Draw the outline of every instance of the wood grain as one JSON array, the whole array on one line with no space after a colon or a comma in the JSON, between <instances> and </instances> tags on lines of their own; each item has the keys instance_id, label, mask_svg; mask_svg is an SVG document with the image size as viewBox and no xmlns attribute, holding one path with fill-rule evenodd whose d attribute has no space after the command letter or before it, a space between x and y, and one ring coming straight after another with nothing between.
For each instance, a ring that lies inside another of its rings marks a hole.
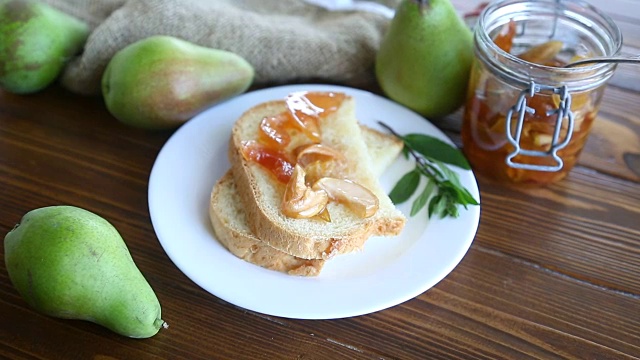
<instances>
[{"instance_id":1,"label":"wood grain","mask_svg":"<svg viewBox=\"0 0 640 360\"><path fill-rule=\"evenodd\" d=\"M640 271L640 228L637 224L640 214L640 187L637 183L614 179L579 167L570 174L570 180L545 188L536 189L508 188L486 182L480 185L487 193L483 198L483 214L476 242L494 249L535 263L542 267L588 282L594 285L634 294L640 293L640 280L637 275ZM509 234L506 241L504 234Z\"/></svg>"},{"instance_id":2,"label":"wood grain","mask_svg":"<svg viewBox=\"0 0 640 360\"><path fill-rule=\"evenodd\" d=\"M107 112L101 99L73 95L56 85L32 96L19 96L0 91L0 235L9 231L29 209L48 205L69 204L89 209L107 218L121 232L136 263L158 295L169 328L146 340L127 339L88 322L52 318L33 311L14 289L3 265L0 271L0 358L15 359L534 359L640 359L640 96L638 67L620 67L608 87L594 128L577 166L563 182L544 188L523 188L500 185L482 178L478 179L481 195L481 220L473 245L457 268L432 289L400 305L368 315L338 320L294 320L258 314L225 302L199 288L172 263L157 240L148 214L147 189L149 174L155 158L172 131L150 132L121 125ZM634 54L640 47L640 2L629 0L592 0L615 17L625 36L625 51ZM459 137L460 111L437 124L455 140ZM473 9L480 1L454 1L459 10Z\"/></svg>"}]
</instances>

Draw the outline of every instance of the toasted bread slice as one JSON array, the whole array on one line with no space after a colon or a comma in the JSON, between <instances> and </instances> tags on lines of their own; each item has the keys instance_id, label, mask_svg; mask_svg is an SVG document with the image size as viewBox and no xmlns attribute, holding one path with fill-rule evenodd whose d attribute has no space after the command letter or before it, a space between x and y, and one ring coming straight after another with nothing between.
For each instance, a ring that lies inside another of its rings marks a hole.
<instances>
[{"instance_id":1,"label":"toasted bread slice","mask_svg":"<svg viewBox=\"0 0 640 360\"><path fill-rule=\"evenodd\" d=\"M250 263L269 269L287 273L291 275L310 276L317 276L324 265L325 260L317 259L302 259L285 253L270 246L253 235L247 221L247 216L237 191L232 172L228 171L215 185L211 195L209 214L217 239L234 255Z\"/></svg>"},{"instance_id":2,"label":"toasted bread slice","mask_svg":"<svg viewBox=\"0 0 640 360\"><path fill-rule=\"evenodd\" d=\"M251 140L257 137L260 122L264 117L277 115L287 110L286 103L282 101L274 101L261 104L250 109L238 119L232 130L229 155L235 182L246 213L250 229L255 236L280 251L305 259L328 259L335 255L360 249L371 235L390 236L399 234L406 221L404 215L396 208L380 185L372 170L371 158L355 116L355 100L348 95L336 111L323 118L319 122L322 143L345 155L348 164L345 177L369 189L379 199L379 209L373 216L361 218L342 204L331 202L327 205L332 221L328 222L311 219L296 219L285 216L280 209L285 185L275 180L270 172L257 163L245 160L242 154L242 141Z\"/></svg>"},{"instance_id":3,"label":"toasted bread slice","mask_svg":"<svg viewBox=\"0 0 640 360\"><path fill-rule=\"evenodd\" d=\"M244 209L237 191L232 173L228 171L215 185L211 194L209 214L217 239L234 255L250 263L269 269L299 276L318 276L326 260L318 259L310 260L299 258L276 249L254 236L249 227ZM401 141L392 135L384 134L361 125L363 135L373 161L373 171L376 176L380 176L399 154L403 145Z\"/></svg>"}]
</instances>

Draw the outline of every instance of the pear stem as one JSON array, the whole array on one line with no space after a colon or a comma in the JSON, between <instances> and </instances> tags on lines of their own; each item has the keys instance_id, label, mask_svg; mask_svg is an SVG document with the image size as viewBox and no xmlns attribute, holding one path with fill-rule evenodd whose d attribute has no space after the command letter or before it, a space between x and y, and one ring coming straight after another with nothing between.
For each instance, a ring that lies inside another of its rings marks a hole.
<instances>
[{"instance_id":1,"label":"pear stem","mask_svg":"<svg viewBox=\"0 0 640 360\"><path fill-rule=\"evenodd\" d=\"M421 13L425 12L430 6L430 0L414 0L417 4Z\"/></svg>"},{"instance_id":2,"label":"pear stem","mask_svg":"<svg viewBox=\"0 0 640 360\"><path fill-rule=\"evenodd\" d=\"M159 329L161 327L165 329L169 327L168 323L161 319L156 319L154 322L154 326Z\"/></svg>"}]
</instances>

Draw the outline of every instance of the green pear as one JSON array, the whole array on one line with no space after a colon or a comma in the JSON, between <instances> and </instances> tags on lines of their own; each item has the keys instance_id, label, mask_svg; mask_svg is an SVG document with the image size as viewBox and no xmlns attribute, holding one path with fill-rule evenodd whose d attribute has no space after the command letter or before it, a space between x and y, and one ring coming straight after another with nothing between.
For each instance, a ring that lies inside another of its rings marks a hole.
<instances>
[{"instance_id":1,"label":"green pear","mask_svg":"<svg viewBox=\"0 0 640 360\"><path fill-rule=\"evenodd\" d=\"M473 56L473 47L472 32L457 13L449 0L403 0L399 5L379 48L375 63L375 74L382 91L391 99L431 119L439 119L457 110L464 102Z\"/></svg>"},{"instance_id":2,"label":"green pear","mask_svg":"<svg viewBox=\"0 0 640 360\"><path fill-rule=\"evenodd\" d=\"M118 232L108 221L89 211L71 206L51 206L33 210L24 215L20 223L6 235L4 242L5 250L5 263L11 282L29 305L47 315L60 318L87 320L101 325L119 334L135 338L146 338L155 335L165 323L161 318L161 307L154 292L134 263L125 243Z\"/></svg>"},{"instance_id":3,"label":"green pear","mask_svg":"<svg viewBox=\"0 0 640 360\"><path fill-rule=\"evenodd\" d=\"M131 44L117 52L110 61L103 75L102 82L102 91L105 103L110 113L123 123L142 128L155 129L175 128L210 106L246 91L253 81L254 69L244 58L227 51L203 47L178 38L167 36L152 36Z\"/></svg>"},{"instance_id":4,"label":"green pear","mask_svg":"<svg viewBox=\"0 0 640 360\"><path fill-rule=\"evenodd\" d=\"M34 93L43 89L57 79L69 59L83 48L89 33L89 26L82 21L53 8L43 3L21 0L0 0L0 87L10 92L18 94L25 94Z\"/></svg>"}]
</instances>

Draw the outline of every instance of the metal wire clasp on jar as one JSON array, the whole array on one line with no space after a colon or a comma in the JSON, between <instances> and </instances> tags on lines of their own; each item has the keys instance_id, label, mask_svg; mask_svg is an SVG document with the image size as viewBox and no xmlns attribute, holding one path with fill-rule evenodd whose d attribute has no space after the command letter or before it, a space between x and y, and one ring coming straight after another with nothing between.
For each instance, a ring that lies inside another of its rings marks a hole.
<instances>
[{"instance_id":1,"label":"metal wire clasp on jar","mask_svg":"<svg viewBox=\"0 0 640 360\"><path fill-rule=\"evenodd\" d=\"M562 67L567 63L583 58L618 54L622 41L620 31L610 18L581 0L502 0L490 4L480 15L474 34L476 57L472 69L462 128L463 149L475 172L479 175L507 182L536 185L550 184L564 178L574 165L585 143L597 113L606 83L615 70L615 64L593 64L570 68Z\"/></svg>"}]
</instances>

